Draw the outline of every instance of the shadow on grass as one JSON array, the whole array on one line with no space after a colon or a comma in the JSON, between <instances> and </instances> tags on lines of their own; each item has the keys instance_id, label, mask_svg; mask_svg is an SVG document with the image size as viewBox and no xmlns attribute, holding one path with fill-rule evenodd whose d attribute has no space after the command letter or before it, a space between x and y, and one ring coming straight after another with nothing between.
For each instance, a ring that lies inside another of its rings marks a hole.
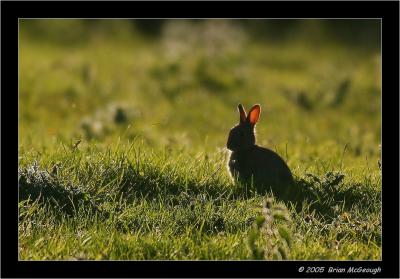
<instances>
[{"instance_id":1,"label":"shadow on grass","mask_svg":"<svg viewBox=\"0 0 400 279\"><path fill-rule=\"evenodd\" d=\"M114 170L110 173L98 174L106 176L102 180L102 185L97 185L95 189L81 185L75 185L69 184L68 179L60 179L57 175L39 168L34 164L19 171L19 200L38 200L48 202L69 215L75 212L80 205L92 210L101 211L101 204L123 197L128 203L134 199L146 199L151 200L168 199L168 203L172 205L179 205L194 206L200 196L212 201L217 205L228 200L245 200L260 195L268 195L272 192L276 199L283 202L288 206L292 203L297 212L302 212L304 201L310 205L309 209L327 220L334 218L339 207L341 211L351 209L355 204L366 209L375 201L380 200L380 193L376 191L369 191L365 185L358 184L350 185L343 185L344 174L329 172L321 177L309 174L295 181L294 185L290 187L276 187L272 189L267 189L259 186L247 187L241 184L229 185L211 176L200 181L195 178L182 177L178 175L170 176L168 172L160 174L156 168L150 168L143 173L128 164L118 179L117 183L112 183L120 174L120 170ZM97 190L106 187L104 191Z\"/></svg>"},{"instance_id":2,"label":"shadow on grass","mask_svg":"<svg viewBox=\"0 0 400 279\"><path fill-rule=\"evenodd\" d=\"M227 199L245 198L236 187L230 187L212 176L199 181L192 177L190 178L172 174L168 171L160 174L158 168L149 168L143 172L130 165L124 165L119 169L108 168L102 173L95 173L96 181L89 185L90 176L79 179L77 183L72 183L69 177L61 176L42 168L35 163L27 167L19 169L18 173L19 179L19 201L30 200L48 203L66 214L71 215L81 206L107 214L103 209L103 204L122 199L128 203L138 199L145 199L149 201L164 199L171 205L186 205L190 207L197 200L201 199L212 200L217 204Z\"/></svg>"},{"instance_id":3,"label":"shadow on grass","mask_svg":"<svg viewBox=\"0 0 400 279\"><path fill-rule=\"evenodd\" d=\"M298 213L303 212L303 203L309 203L309 211L315 211L316 214L328 221L337 217L338 212L342 212L350 210L355 206L363 209L367 211L377 203L380 199L380 191L373 191L361 183L345 184L343 182L345 175L337 172L328 172L323 176L319 177L312 174L307 174L303 178L297 179L292 187L281 188L272 190L276 199L287 204L292 203Z\"/></svg>"},{"instance_id":4,"label":"shadow on grass","mask_svg":"<svg viewBox=\"0 0 400 279\"><path fill-rule=\"evenodd\" d=\"M89 206L94 208L87 194L78 187L74 187L73 185L65 185L54 175L45 170L40 169L36 164L34 164L25 169L20 169L18 173L19 181L19 202L26 200L46 202L67 214L72 215L80 205Z\"/></svg>"}]
</instances>

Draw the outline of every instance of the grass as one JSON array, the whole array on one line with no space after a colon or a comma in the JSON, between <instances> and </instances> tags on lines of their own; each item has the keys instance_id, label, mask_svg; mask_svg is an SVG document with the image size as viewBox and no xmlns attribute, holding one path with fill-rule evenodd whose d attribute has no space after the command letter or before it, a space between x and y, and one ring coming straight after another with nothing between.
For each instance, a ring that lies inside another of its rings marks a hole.
<instances>
[{"instance_id":1,"label":"grass","mask_svg":"<svg viewBox=\"0 0 400 279\"><path fill-rule=\"evenodd\" d=\"M379 50L325 40L310 45L303 33L290 41L258 41L248 35L240 26L233 23L205 22L201 24L169 22L159 38L151 39L143 37L125 22L116 22L118 34L85 29L78 21L63 21L56 25L41 23L48 32L40 38L32 31L33 21L20 21L19 162L19 256L22 260L62 259L74 260L93 259L241 260L245 259L334 260L381 260L381 227L380 116L380 81ZM233 183L227 172L226 163L228 152L224 149L229 130L238 120L236 105L240 102L247 107L259 102L262 107L261 119L257 129L257 143L277 151L286 161L294 174L299 193L294 199L285 199L268 192L260 192L249 186ZM83 32L86 41L74 40L73 34L66 34L67 42L51 28L64 28L72 23L77 33ZM113 26L102 22L104 28Z\"/></svg>"}]
</instances>

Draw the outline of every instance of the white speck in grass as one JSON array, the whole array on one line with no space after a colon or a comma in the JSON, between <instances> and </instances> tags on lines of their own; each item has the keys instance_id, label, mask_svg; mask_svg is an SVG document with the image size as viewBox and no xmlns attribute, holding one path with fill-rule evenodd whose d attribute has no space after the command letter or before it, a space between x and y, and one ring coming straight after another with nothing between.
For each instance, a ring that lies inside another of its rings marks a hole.
<instances>
[{"instance_id":1,"label":"white speck in grass","mask_svg":"<svg viewBox=\"0 0 400 279\"><path fill-rule=\"evenodd\" d=\"M102 123L100 121L96 121L94 122L92 127L93 127L94 132L98 132L97 133L102 131L103 127Z\"/></svg>"}]
</instances>

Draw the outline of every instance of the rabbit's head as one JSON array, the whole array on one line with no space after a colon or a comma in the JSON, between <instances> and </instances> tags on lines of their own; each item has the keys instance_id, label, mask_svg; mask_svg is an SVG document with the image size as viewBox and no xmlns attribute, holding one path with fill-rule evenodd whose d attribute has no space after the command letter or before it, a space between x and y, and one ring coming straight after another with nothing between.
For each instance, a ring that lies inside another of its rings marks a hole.
<instances>
[{"instance_id":1,"label":"rabbit's head","mask_svg":"<svg viewBox=\"0 0 400 279\"><path fill-rule=\"evenodd\" d=\"M250 110L247 116L245 110L241 104L238 104L238 110L240 115L240 119L239 124L232 128L230 131L227 143L227 148L232 151L236 151L240 149L246 149L254 145L255 145L255 137L254 128L260 116L261 108L258 104L254 105Z\"/></svg>"}]
</instances>

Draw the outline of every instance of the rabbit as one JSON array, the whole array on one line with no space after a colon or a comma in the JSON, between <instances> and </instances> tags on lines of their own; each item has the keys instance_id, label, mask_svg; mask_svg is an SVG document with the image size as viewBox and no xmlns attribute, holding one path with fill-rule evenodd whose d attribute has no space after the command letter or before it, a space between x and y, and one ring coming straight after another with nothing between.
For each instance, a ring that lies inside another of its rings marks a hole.
<instances>
[{"instance_id":1,"label":"rabbit","mask_svg":"<svg viewBox=\"0 0 400 279\"><path fill-rule=\"evenodd\" d=\"M282 158L276 153L268 149L255 144L255 126L260 117L261 109L260 105L256 104L250 110L247 116L243 106L239 103L238 107L240 118L239 124L235 126L230 130L227 142L227 147L231 152L228 163L229 171L232 177L237 179L243 183L253 182L253 185L265 189L269 187L273 190L279 191L283 190L286 192L287 188L294 183L293 177L289 168Z\"/></svg>"}]
</instances>

